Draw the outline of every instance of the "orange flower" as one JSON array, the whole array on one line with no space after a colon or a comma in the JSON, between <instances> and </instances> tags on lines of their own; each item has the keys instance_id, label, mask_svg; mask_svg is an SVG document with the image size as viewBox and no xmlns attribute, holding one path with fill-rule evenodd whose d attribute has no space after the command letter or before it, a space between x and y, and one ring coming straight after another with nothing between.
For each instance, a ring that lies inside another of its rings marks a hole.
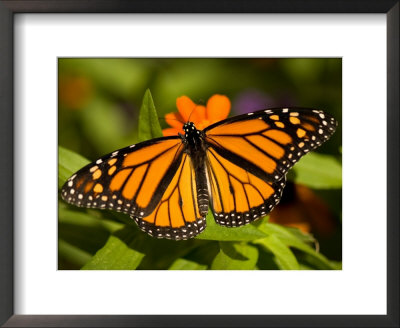
<instances>
[{"instance_id":1,"label":"orange flower","mask_svg":"<svg viewBox=\"0 0 400 328\"><path fill-rule=\"evenodd\" d=\"M93 86L90 80L83 76L75 76L61 75L59 79L58 88L59 86L59 99L60 105L68 109L75 110L81 109L85 106L92 96L93 92Z\"/></svg>"},{"instance_id":2,"label":"orange flower","mask_svg":"<svg viewBox=\"0 0 400 328\"><path fill-rule=\"evenodd\" d=\"M231 104L229 99L223 95L216 94L209 98L206 106L196 105L188 96L182 96L176 99L177 112L169 113L165 115L165 120L171 127L163 130L163 135L166 136L176 135L179 133L184 134L183 129L183 124L189 121L193 122L197 129L201 130L214 123L227 118L230 111Z\"/></svg>"}]
</instances>

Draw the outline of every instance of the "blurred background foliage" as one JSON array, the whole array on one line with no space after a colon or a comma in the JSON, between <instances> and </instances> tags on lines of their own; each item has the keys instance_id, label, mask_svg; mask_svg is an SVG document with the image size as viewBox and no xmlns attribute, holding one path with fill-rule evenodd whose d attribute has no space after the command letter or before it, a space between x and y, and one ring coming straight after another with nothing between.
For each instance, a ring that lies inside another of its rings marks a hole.
<instances>
[{"instance_id":1,"label":"blurred background foliage","mask_svg":"<svg viewBox=\"0 0 400 328\"><path fill-rule=\"evenodd\" d=\"M290 170L282 200L260 229L269 236L268 240L254 239L251 243L237 240L225 241L197 239L185 242L173 242L151 238L131 225L127 216L112 212L81 209L59 202L59 269L100 268L177 269L282 269L292 268L307 269L338 269L342 258L341 237L341 181L342 61L338 58L302 58L284 59L240 58L196 59L170 58L141 59L115 58L111 59L91 58L60 58L58 64L58 84L59 90L58 117L59 145L73 153L66 152L58 159L74 158L75 154L79 154L92 161L105 154L138 141L137 125L139 112L146 89L150 89L162 128L168 127L162 117L167 113L176 111L175 101L178 96L187 95L196 103L204 105L209 97L217 93L227 95L233 104L230 116L266 108L295 106L321 109L332 114L339 122L338 129L331 139L317 150L323 157L307 155L298 163L300 170ZM282 225L293 236L326 259L326 264L313 253L288 241L287 235L272 230ZM314 170L330 171L331 177L319 186L313 179ZM119 262L107 266L107 254L112 254L112 249L124 255ZM235 257L228 254L243 254ZM288 255L280 259L279 254ZM78 160L73 164L83 163Z\"/></svg>"}]
</instances>

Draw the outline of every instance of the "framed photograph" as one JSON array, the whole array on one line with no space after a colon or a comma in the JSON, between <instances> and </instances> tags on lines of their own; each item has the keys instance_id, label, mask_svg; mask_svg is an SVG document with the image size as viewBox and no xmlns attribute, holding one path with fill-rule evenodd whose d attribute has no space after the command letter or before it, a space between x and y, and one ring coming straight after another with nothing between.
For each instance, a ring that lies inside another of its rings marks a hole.
<instances>
[{"instance_id":1,"label":"framed photograph","mask_svg":"<svg viewBox=\"0 0 400 328\"><path fill-rule=\"evenodd\" d=\"M131 326L162 325L302 326L354 325L398 326L398 135L398 86L399 2L353 1L344 6L328 1L298 5L297 1L250 3L196 3L183 6L182 2L111 2L71 3L67 1L1 1L0 5L2 82L1 113L1 210L1 323L5 326Z\"/></svg>"}]
</instances>

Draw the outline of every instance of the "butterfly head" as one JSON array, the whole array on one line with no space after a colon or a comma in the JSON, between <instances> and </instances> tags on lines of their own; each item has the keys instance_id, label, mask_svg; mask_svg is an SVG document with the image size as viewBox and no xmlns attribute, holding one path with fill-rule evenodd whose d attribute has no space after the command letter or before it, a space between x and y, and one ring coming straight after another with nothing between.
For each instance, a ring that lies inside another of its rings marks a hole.
<instances>
[{"instance_id":1,"label":"butterfly head","mask_svg":"<svg viewBox=\"0 0 400 328\"><path fill-rule=\"evenodd\" d=\"M200 138L200 131L196 129L196 128L193 122L188 122L183 125L183 130L185 133L185 137L188 138L195 136L199 136Z\"/></svg>"},{"instance_id":2,"label":"butterfly head","mask_svg":"<svg viewBox=\"0 0 400 328\"><path fill-rule=\"evenodd\" d=\"M193 122L188 122L183 125L184 137L185 141L193 148L195 149L202 145L202 141L201 143L202 136L202 132L196 128Z\"/></svg>"}]
</instances>

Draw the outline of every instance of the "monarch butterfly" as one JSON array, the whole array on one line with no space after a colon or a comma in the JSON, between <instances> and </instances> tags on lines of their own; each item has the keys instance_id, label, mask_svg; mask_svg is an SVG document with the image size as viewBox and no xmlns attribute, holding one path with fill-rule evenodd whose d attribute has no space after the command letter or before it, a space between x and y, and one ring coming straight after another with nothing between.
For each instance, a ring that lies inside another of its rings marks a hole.
<instances>
[{"instance_id":1,"label":"monarch butterfly","mask_svg":"<svg viewBox=\"0 0 400 328\"><path fill-rule=\"evenodd\" d=\"M321 145L334 133L337 123L334 118L320 110L297 108L280 108L263 110L232 117L213 124L199 131L191 121L183 125L184 134L153 139L123 148L104 156L81 169L68 179L62 188L61 195L66 202L83 207L109 209L129 214L135 221L140 229L155 237L179 240L193 238L206 228L206 216L210 205L216 222L224 227L235 227L247 224L269 213L280 200L285 183L288 170L305 154Z\"/></svg>"}]
</instances>

